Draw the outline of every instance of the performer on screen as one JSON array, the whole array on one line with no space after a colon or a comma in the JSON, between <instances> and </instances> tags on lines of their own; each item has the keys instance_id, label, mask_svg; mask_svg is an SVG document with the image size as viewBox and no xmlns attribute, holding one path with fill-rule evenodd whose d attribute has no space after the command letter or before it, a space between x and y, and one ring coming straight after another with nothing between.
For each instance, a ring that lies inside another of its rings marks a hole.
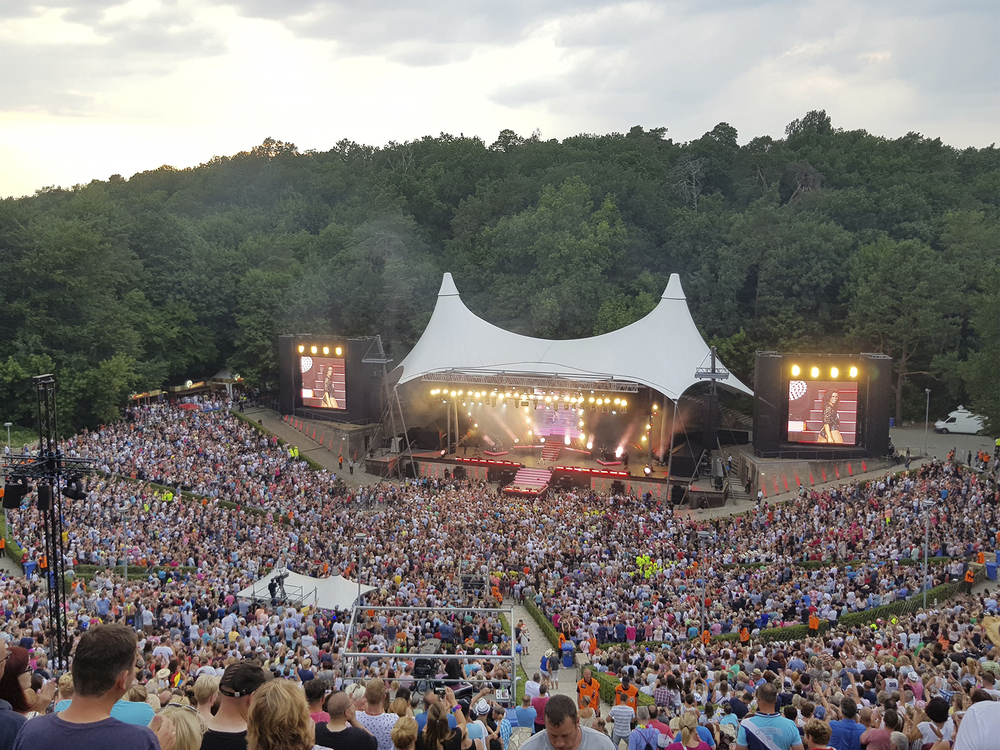
<instances>
[{"instance_id":1,"label":"performer on screen","mask_svg":"<svg viewBox=\"0 0 1000 750\"><path fill-rule=\"evenodd\" d=\"M323 407L338 409L339 405L334 395L334 368L331 364L327 370L324 381L324 386Z\"/></svg>"},{"instance_id":2,"label":"performer on screen","mask_svg":"<svg viewBox=\"0 0 1000 750\"><path fill-rule=\"evenodd\" d=\"M840 423L837 405L839 402L839 391L835 389L828 392L824 400L823 413L823 426L820 435L820 442L835 443L845 443L840 431Z\"/></svg>"}]
</instances>

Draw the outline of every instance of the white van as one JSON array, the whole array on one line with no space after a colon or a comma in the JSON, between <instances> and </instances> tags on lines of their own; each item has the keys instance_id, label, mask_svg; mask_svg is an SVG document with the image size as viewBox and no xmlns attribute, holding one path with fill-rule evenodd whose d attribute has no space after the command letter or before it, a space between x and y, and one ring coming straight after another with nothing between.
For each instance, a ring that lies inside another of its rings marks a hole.
<instances>
[{"instance_id":1,"label":"white van","mask_svg":"<svg viewBox=\"0 0 1000 750\"><path fill-rule=\"evenodd\" d=\"M983 428L984 424L984 418L974 414L969 411L960 405L957 410L951 412L946 419L935 422L935 432L947 434L950 433L973 434L979 434Z\"/></svg>"}]
</instances>

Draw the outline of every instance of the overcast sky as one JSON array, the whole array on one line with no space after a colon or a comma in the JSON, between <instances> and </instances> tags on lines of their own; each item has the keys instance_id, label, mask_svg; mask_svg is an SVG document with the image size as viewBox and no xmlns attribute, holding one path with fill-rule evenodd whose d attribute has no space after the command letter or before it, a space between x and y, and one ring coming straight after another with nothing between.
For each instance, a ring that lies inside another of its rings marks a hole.
<instances>
[{"instance_id":1,"label":"overcast sky","mask_svg":"<svg viewBox=\"0 0 1000 750\"><path fill-rule=\"evenodd\" d=\"M913 130L958 147L986 146L1000 139L1000 4L996 0L902 1L727 0L624 2L592 0L343 0L0 0L0 196L30 194L46 185L66 186L170 165L183 168L252 148L269 136L307 149L326 150L343 138L376 146L445 132L481 136L489 145L503 128L560 139L580 133L624 132L633 126L666 127L675 141L693 140L724 120L739 130L741 144L758 135L782 136L785 124L812 109L826 109L836 126L896 137Z\"/></svg>"}]
</instances>

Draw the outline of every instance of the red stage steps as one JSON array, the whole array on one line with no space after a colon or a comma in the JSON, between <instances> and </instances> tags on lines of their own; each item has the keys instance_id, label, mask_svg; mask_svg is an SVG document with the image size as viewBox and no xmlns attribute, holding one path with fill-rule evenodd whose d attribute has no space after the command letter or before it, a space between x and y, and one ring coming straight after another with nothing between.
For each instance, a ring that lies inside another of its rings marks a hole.
<instances>
[{"instance_id":1,"label":"red stage steps","mask_svg":"<svg viewBox=\"0 0 1000 750\"><path fill-rule=\"evenodd\" d=\"M517 472L512 483L503 489L506 494L519 495L537 495L542 493L547 487L551 479L552 471L541 469L520 468Z\"/></svg>"},{"instance_id":2,"label":"red stage steps","mask_svg":"<svg viewBox=\"0 0 1000 750\"><path fill-rule=\"evenodd\" d=\"M552 462L556 461L560 453L562 447L559 443L549 442L543 445L541 453L541 459L544 461Z\"/></svg>"}]
</instances>

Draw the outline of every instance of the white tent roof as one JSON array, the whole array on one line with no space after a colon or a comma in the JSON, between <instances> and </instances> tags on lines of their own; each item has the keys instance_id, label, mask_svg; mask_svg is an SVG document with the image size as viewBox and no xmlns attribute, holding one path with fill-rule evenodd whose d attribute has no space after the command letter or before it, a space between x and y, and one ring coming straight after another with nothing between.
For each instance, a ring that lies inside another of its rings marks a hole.
<instances>
[{"instance_id":1,"label":"white tent roof","mask_svg":"<svg viewBox=\"0 0 1000 750\"><path fill-rule=\"evenodd\" d=\"M689 387L699 381L695 377L695 369L710 367L710 351L691 317L678 275L673 273L657 306L645 317L623 328L587 339L549 340L524 336L499 328L474 315L463 303L450 273L445 273L432 316L423 334L412 350L394 371L402 384L429 374L456 373L475 375L531 376L570 379L580 381L616 380L648 386L675 401ZM752 396L749 388L731 375L719 385Z\"/></svg>"},{"instance_id":2,"label":"white tent roof","mask_svg":"<svg viewBox=\"0 0 1000 750\"><path fill-rule=\"evenodd\" d=\"M243 598L269 598L268 584L280 572L288 572L288 577L284 582L284 588L289 599L300 600L302 605L308 605L329 610L345 610L351 608L358 597L358 581L351 581L339 575L325 578L317 578L300 574L284 569L273 569L268 575L256 581L250 586L240 591L237 596ZM363 584L361 590L362 595L375 589Z\"/></svg>"}]
</instances>

